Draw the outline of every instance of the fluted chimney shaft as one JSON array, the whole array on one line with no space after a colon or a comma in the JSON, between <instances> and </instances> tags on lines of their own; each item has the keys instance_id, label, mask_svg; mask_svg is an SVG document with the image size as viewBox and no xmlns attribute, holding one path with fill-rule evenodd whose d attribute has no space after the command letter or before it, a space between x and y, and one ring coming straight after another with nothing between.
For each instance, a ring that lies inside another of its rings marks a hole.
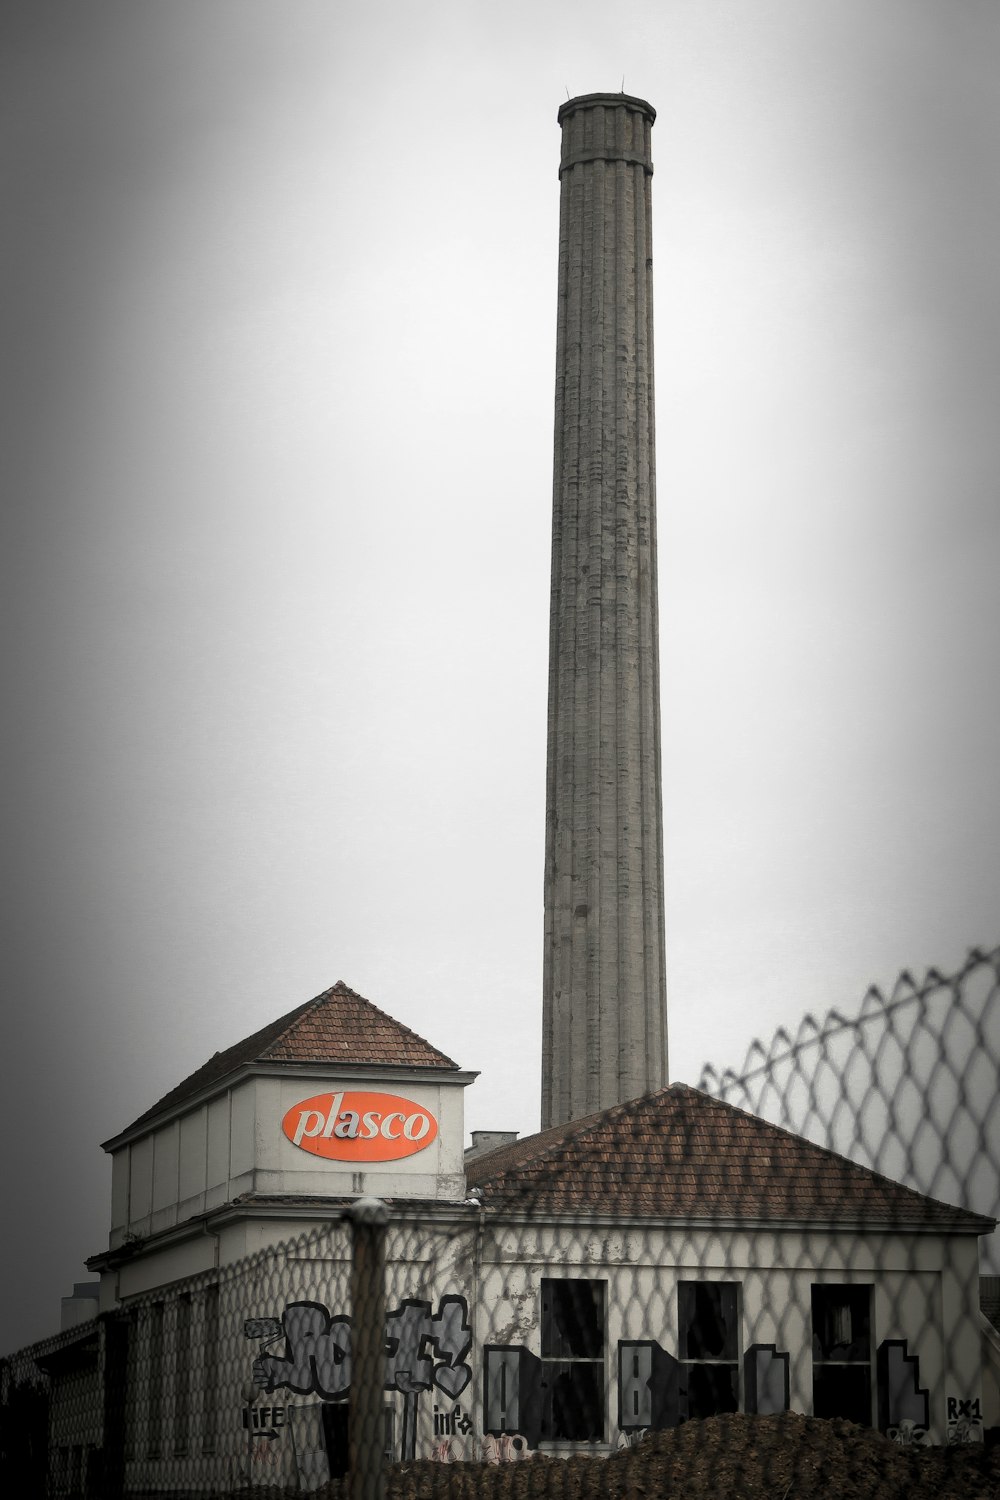
<instances>
[{"instance_id":1,"label":"fluted chimney shaft","mask_svg":"<svg viewBox=\"0 0 1000 1500\"><path fill-rule=\"evenodd\" d=\"M667 1064L656 568L650 134L655 112L646 102L621 94L594 94L572 99L559 110L562 138L548 722L542 1127L569 1121L666 1084Z\"/></svg>"}]
</instances>

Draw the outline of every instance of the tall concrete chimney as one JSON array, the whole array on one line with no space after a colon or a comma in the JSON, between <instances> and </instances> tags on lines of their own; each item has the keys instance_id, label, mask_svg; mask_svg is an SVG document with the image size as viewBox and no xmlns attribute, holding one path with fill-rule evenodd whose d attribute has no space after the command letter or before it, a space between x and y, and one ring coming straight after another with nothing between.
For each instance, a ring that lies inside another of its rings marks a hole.
<instances>
[{"instance_id":1,"label":"tall concrete chimney","mask_svg":"<svg viewBox=\"0 0 1000 1500\"><path fill-rule=\"evenodd\" d=\"M667 1061L656 561L650 135L656 111L645 101L622 94L590 94L570 100L559 109L562 138L548 720L542 1083L542 1127L562 1123L656 1089L667 1082Z\"/></svg>"}]
</instances>

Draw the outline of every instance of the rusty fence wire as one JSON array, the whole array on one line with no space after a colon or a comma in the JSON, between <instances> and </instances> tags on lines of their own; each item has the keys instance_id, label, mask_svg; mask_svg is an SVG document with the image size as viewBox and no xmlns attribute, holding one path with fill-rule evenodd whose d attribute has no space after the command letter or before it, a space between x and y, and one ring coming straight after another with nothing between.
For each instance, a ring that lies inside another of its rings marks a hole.
<instances>
[{"instance_id":1,"label":"rusty fence wire","mask_svg":"<svg viewBox=\"0 0 1000 1500\"><path fill-rule=\"evenodd\" d=\"M835 1015L755 1049L742 1073L705 1071L699 1090L680 1088L470 1160L464 1201L315 1201L313 1227L192 1277L151 1276L149 1287L108 1312L0 1361L0 1485L5 1496L276 1495L650 1495L781 1500L997 1496L1000 1482L992 1430L1000 1424L1000 1334L982 1310L999 1291L987 1230L997 1209L997 1072L1000 1065L1000 952L974 953L957 975L902 982L887 999L871 991L856 1019ZM841 1154L813 1156L798 1136Z\"/></svg>"}]
</instances>

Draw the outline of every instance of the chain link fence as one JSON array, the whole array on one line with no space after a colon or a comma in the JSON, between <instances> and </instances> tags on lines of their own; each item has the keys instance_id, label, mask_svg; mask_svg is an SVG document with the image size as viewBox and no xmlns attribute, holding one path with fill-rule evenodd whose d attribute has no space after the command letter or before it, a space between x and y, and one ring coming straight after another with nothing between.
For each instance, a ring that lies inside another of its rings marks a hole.
<instances>
[{"instance_id":1,"label":"chain link fence","mask_svg":"<svg viewBox=\"0 0 1000 1500\"><path fill-rule=\"evenodd\" d=\"M740 1071L704 1068L698 1087L932 1196L993 1216L1000 1210L1000 949L972 950L963 966L950 977L931 969L920 983L905 971L887 997L874 986L866 993L858 1016L847 1017L834 1009L821 1022L807 1015L794 1035L779 1029L768 1046L754 1042ZM1000 1275L1000 1235L982 1240L984 1274Z\"/></svg>"},{"instance_id":2,"label":"chain link fence","mask_svg":"<svg viewBox=\"0 0 1000 1500\"><path fill-rule=\"evenodd\" d=\"M680 1087L470 1158L466 1200L299 1202L309 1230L247 1211L261 1249L191 1276L132 1247L133 1274L148 1266L147 1283L112 1310L0 1362L0 1477L5 1495L84 1497L278 1495L610 1495L799 1497L997 1497L1000 1488L992 1430L1000 1424L1000 1336L980 1309L979 1251L997 1206L997 1066L1000 1059L1000 952L975 953L957 975L902 982L888 999L870 991L857 1019L834 1015L753 1051L742 1073L705 1071L699 1090ZM1000 1281L983 1284L1000 1305Z\"/></svg>"}]
</instances>

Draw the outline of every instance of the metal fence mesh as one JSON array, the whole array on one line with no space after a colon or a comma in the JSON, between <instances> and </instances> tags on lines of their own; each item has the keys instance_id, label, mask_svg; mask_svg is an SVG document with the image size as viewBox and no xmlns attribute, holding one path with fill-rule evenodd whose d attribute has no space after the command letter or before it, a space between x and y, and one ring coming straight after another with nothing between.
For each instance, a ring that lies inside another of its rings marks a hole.
<instances>
[{"instance_id":1,"label":"metal fence mesh","mask_svg":"<svg viewBox=\"0 0 1000 1500\"><path fill-rule=\"evenodd\" d=\"M767 1047L755 1042L740 1071L705 1068L697 1086L927 1194L993 1216L1000 1210L1000 949L972 951L955 975L943 976L932 968L920 983L904 972L888 997L871 987L856 1018L832 1011L820 1022L807 1015L794 1036L780 1029ZM1000 1239L996 1234L983 1241L984 1271L1000 1274Z\"/></svg>"},{"instance_id":2,"label":"metal fence mesh","mask_svg":"<svg viewBox=\"0 0 1000 1500\"><path fill-rule=\"evenodd\" d=\"M974 954L955 976L902 981L887 999L872 990L855 1020L836 1014L754 1049L742 1073L704 1071L700 1093L674 1090L669 1109L620 1107L606 1122L562 1131L537 1172L505 1170L503 1153L472 1162L466 1202L315 1203L317 1227L195 1276L163 1278L116 1309L7 1359L0 1366L0 1476L9 1495L93 1496L273 1494L507 1495L862 1496L998 1496L1000 1476L987 1430L999 1422L1000 1336L980 1313L979 1236L963 1214L927 1216L844 1163L810 1188L794 1150L716 1101L728 1101L934 1197L991 1216L999 1200L997 1066L1000 1059L1000 951ZM659 1212L665 1182L685 1211ZM603 1186L589 1199L581 1162ZM1000 1304L1000 1281L981 1284Z\"/></svg>"}]
</instances>

